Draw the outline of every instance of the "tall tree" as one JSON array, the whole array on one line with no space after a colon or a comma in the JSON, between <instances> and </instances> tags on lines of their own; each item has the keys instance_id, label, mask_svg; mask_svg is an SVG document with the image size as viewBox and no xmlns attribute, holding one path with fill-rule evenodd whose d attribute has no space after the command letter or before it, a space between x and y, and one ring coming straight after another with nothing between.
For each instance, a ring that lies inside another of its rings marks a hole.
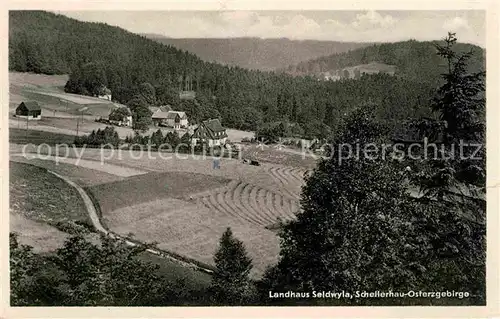
<instances>
[{"instance_id":1,"label":"tall tree","mask_svg":"<svg viewBox=\"0 0 500 319\"><path fill-rule=\"evenodd\" d=\"M132 113L133 119L133 129L144 132L148 130L149 126L152 122L152 113L149 109L146 101L141 97L135 97L127 103L127 107L128 106Z\"/></svg>"},{"instance_id":2,"label":"tall tree","mask_svg":"<svg viewBox=\"0 0 500 319\"><path fill-rule=\"evenodd\" d=\"M395 291L424 290L442 291L467 287L476 298L471 303L481 303L484 296L484 227L465 213L457 214L463 207L458 203L415 198L408 183L411 172L405 169L398 161L394 161L391 151L383 152L386 131L367 110L361 109L350 114L334 141L335 151L329 159L321 160L311 176L307 178L301 197L302 211L295 220L283 226L281 233L281 256L277 265L268 271L263 281L264 292L293 290L300 291L343 290L349 292L379 290ZM401 299L371 300L351 299L347 298L339 303L394 304L409 302ZM427 299L419 302L431 304L432 300Z\"/></svg>"},{"instance_id":3,"label":"tall tree","mask_svg":"<svg viewBox=\"0 0 500 319\"><path fill-rule=\"evenodd\" d=\"M432 102L431 108L439 114L441 120L445 123L444 130L444 142L448 147L445 152L451 160L449 163L458 181L473 184L480 187L484 187L486 175L485 151L485 92L484 71L469 74L469 61L473 55L472 51L464 53L456 53L455 47L457 40L454 33L449 33L445 40L445 46L436 45L439 55L447 61L447 72L441 75L446 82L438 90ZM461 150L459 144L469 145ZM443 171L443 166L439 165L438 170ZM475 152L479 148L479 152Z\"/></svg>"},{"instance_id":4,"label":"tall tree","mask_svg":"<svg viewBox=\"0 0 500 319\"><path fill-rule=\"evenodd\" d=\"M242 242L234 237L230 228L227 228L220 240L220 246L214 257L216 268L215 274L213 276L212 282L210 290L216 302L221 304L236 305L240 305L248 302L251 297L252 291L252 285L248 277L249 273L252 268L252 262L248 255Z\"/></svg>"}]
</instances>

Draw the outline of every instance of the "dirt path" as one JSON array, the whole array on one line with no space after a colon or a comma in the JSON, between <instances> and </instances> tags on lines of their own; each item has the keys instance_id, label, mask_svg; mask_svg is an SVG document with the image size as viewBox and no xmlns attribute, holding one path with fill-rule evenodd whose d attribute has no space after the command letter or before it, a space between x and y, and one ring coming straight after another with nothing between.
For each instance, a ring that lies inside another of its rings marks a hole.
<instances>
[{"instance_id":1,"label":"dirt path","mask_svg":"<svg viewBox=\"0 0 500 319\"><path fill-rule=\"evenodd\" d=\"M99 232L109 235L109 233L102 225L99 219L97 212L93 203L91 199L82 187L81 187L66 177L60 175L52 171L47 171L54 175L63 180L77 190L83 200L90 217L94 226Z\"/></svg>"}]
</instances>

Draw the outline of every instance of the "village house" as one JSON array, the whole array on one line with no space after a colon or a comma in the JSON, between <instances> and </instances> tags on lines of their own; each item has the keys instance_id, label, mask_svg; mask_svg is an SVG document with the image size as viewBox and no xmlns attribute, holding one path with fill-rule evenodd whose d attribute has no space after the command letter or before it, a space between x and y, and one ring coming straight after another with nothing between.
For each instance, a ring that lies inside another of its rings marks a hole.
<instances>
[{"instance_id":1,"label":"village house","mask_svg":"<svg viewBox=\"0 0 500 319\"><path fill-rule=\"evenodd\" d=\"M41 108L39 104L35 101L28 101L24 102L21 102L18 107L17 107L15 112L15 116L19 118L24 118L30 120L40 120L41 118Z\"/></svg>"},{"instance_id":2,"label":"village house","mask_svg":"<svg viewBox=\"0 0 500 319\"><path fill-rule=\"evenodd\" d=\"M132 114L129 108L124 106L120 107L118 107L113 110L110 114L108 120L109 118L109 123L114 125L132 127Z\"/></svg>"},{"instance_id":3,"label":"village house","mask_svg":"<svg viewBox=\"0 0 500 319\"><path fill-rule=\"evenodd\" d=\"M149 107L150 112L151 110L152 116L152 121L155 126L166 126L166 122L168 115L168 111L172 110L170 109L172 108L168 105L164 105L166 106L153 107L153 106Z\"/></svg>"},{"instance_id":4,"label":"village house","mask_svg":"<svg viewBox=\"0 0 500 319\"><path fill-rule=\"evenodd\" d=\"M212 119L201 122L198 126L194 131L191 142L193 146L194 146L200 143L206 142L209 147L214 146L224 145L226 143L227 137L226 129L222 127L219 119Z\"/></svg>"},{"instance_id":5,"label":"village house","mask_svg":"<svg viewBox=\"0 0 500 319\"><path fill-rule=\"evenodd\" d=\"M187 116L185 112L175 111L169 111L167 117L166 121L166 125L169 127L173 127L174 129L185 128L188 126L188 121Z\"/></svg>"},{"instance_id":6,"label":"village house","mask_svg":"<svg viewBox=\"0 0 500 319\"><path fill-rule=\"evenodd\" d=\"M102 94L98 95L97 97L100 99L102 99L110 101L112 100L111 90L105 87L102 91L103 91Z\"/></svg>"},{"instance_id":7,"label":"village house","mask_svg":"<svg viewBox=\"0 0 500 319\"><path fill-rule=\"evenodd\" d=\"M152 114L152 121L155 126L167 126L167 123L166 125L169 112L158 111Z\"/></svg>"},{"instance_id":8,"label":"village house","mask_svg":"<svg viewBox=\"0 0 500 319\"><path fill-rule=\"evenodd\" d=\"M152 121L155 126L160 126L171 127L175 129L185 128L188 127L188 121L187 116L185 112L177 111L171 111L169 106L162 107L150 107L152 114Z\"/></svg>"}]
</instances>

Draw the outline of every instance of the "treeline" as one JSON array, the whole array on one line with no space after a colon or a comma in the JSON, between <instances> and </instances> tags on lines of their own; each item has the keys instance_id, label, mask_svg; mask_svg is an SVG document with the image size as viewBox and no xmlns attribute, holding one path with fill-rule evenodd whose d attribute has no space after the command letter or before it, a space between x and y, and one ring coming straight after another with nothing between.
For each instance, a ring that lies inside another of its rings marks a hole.
<instances>
[{"instance_id":1,"label":"treeline","mask_svg":"<svg viewBox=\"0 0 500 319\"><path fill-rule=\"evenodd\" d=\"M135 149L140 150L149 149L153 151L171 152L200 154L238 158L239 153L239 149L231 147L227 144L223 146L213 146L209 147L206 142L198 143L192 146L191 139L191 135L187 132L181 136L175 131L164 134L160 129L154 132L150 135L144 134L137 132L133 135L126 136L123 140L119 138L118 134L113 126L108 126L103 129L93 130L90 134L75 137L73 143L76 147L102 147L128 149Z\"/></svg>"},{"instance_id":2,"label":"treeline","mask_svg":"<svg viewBox=\"0 0 500 319\"><path fill-rule=\"evenodd\" d=\"M103 129L94 130L88 135L76 136L73 143L77 146L84 146L82 145L91 146L99 146L110 145L116 147L121 143L120 139L118 134L112 126L108 126Z\"/></svg>"},{"instance_id":3,"label":"treeline","mask_svg":"<svg viewBox=\"0 0 500 319\"><path fill-rule=\"evenodd\" d=\"M387 58L381 59L386 63L395 63L403 76L397 77L381 76L368 76L359 81L319 82L311 77L293 77L289 75L248 70L204 62L194 55L106 24L81 22L56 14L39 11L9 11L9 69L18 71L42 73L70 73L70 79L65 87L68 92L93 95L101 93L104 87L111 89L114 100L129 105L141 105L138 118L142 119L136 128L141 129L148 125L146 105L172 105L175 110L184 110L194 122L213 117L220 117L224 126L233 128L255 130L264 123L282 121L296 123L306 132L308 123L313 122L335 128L343 116L362 103L373 103L377 105L376 115L382 120L399 121L407 116L423 113L430 115L426 107L431 97L430 93L440 72L439 64L443 62L442 58L435 58L433 44L413 41L391 44L378 45L337 55L343 59L343 66L366 59L372 62L395 51L397 62ZM180 101L178 94L187 79L192 82L192 89L196 91L196 101ZM410 63L412 67L404 67L401 63Z\"/></svg>"}]
</instances>

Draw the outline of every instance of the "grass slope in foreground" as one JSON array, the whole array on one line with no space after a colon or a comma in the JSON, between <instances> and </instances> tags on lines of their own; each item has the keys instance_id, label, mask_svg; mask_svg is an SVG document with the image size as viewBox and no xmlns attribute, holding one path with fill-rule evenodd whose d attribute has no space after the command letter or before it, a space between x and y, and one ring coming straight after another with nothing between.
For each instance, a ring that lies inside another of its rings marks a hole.
<instances>
[{"instance_id":1,"label":"grass slope in foreground","mask_svg":"<svg viewBox=\"0 0 500 319\"><path fill-rule=\"evenodd\" d=\"M46 169L23 163L10 161L10 208L12 212L21 214L30 219L43 222L50 223L72 220L87 223L91 223L82 199L79 194L75 189L59 178L50 173Z\"/></svg>"}]
</instances>

